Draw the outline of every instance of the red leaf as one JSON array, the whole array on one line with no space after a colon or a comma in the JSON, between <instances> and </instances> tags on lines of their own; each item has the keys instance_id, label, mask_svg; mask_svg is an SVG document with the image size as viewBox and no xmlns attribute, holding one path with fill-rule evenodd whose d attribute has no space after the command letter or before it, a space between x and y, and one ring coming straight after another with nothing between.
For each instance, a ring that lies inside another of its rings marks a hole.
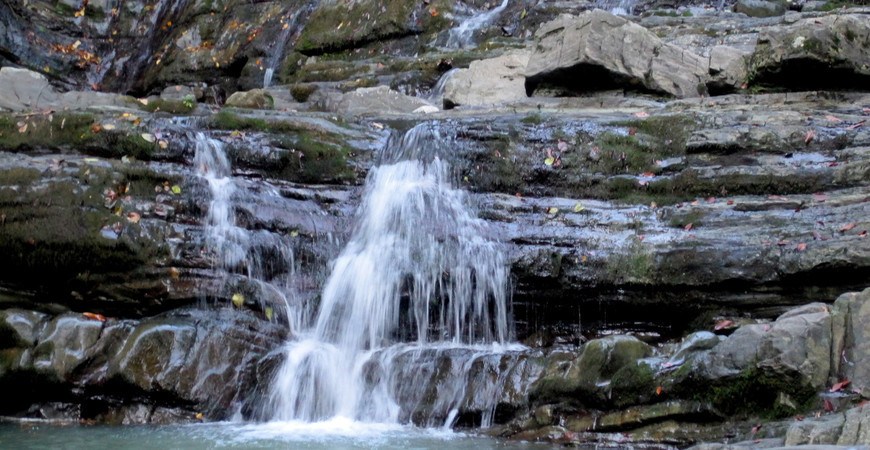
<instances>
[{"instance_id":1,"label":"red leaf","mask_svg":"<svg viewBox=\"0 0 870 450\"><path fill-rule=\"evenodd\" d=\"M734 201L730 200L728 202L727 200L727 205L733 205L734 203Z\"/></svg>"},{"instance_id":2,"label":"red leaf","mask_svg":"<svg viewBox=\"0 0 870 450\"><path fill-rule=\"evenodd\" d=\"M780 246L784 246L788 244L790 242L786 240L781 240L782 241L778 241L776 244Z\"/></svg>"},{"instance_id":3,"label":"red leaf","mask_svg":"<svg viewBox=\"0 0 870 450\"><path fill-rule=\"evenodd\" d=\"M813 236L815 240L824 240L820 233L817 231L813 231Z\"/></svg>"},{"instance_id":4,"label":"red leaf","mask_svg":"<svg viewBox=\"0 0 870 450\"><path fill-rule=\"evenodd\" d=\"M628 134L631 136L635 135L637 133L637 129L633 127L631 127L630 129L629 127Z\"/></svg>"},{"instance_id":5,"label":"red leaf","mask_svg":"<svg viewBox=\"0 0 870 450\"><path fill-rule=\"evenodd\" d=\"M851 222L851 223L845 225L840 228L839 231L843 232L848 231L854 228L855 228L856 224L855 222Z\"/></svg>"},{"instance_id":6,"label":"red leaf","mask_svg":"<svg viewBox=\"0 0 870 450\"><path fill-rule=\"evenodd\" d=\"M815 136L814 131L814 130L810 129L812 130L808 130L805 137L805 143L808 143L813 140L814 136Z\"/></svg>"},{"instance_id":7,"label":"red leaf","mask_svg":"<svg viewBox=\"0 0 870 450\"><path fill-rule=\"evenodd\" d=\"M830 413L828 412L832 412L834 410L834 406L830 400L829 399L825 399L824 402L824 411Z\"/></svg>"},{"instance_id":8,"label":"red leaf","mask_svg":"<svg viewBox=\"0 0 870 450\"><path fill-rule=\"evenodd\" d=\"M641 176L646 177L655 177L655 173L651 172L645 172L641 174Z\"/></svg>"},{"instance_id":9,"label":"red leaf","mask_svg":"<svg viewBox=\"0 0 870 450\"><path fill-rule=\"evenodd\" d=\"M829 392L833 393L839 391L843 388L847 386L851 383L851 380L846 379L833 385Z\"/></svg>"},{"instance_id":10,"label":"red leaf","mask_svg":"<svg viewBox=\"0 0 870 450\"><path fill-rule=\"evenodd\" d=\"M867 230L863 230L858 236L864 238L862 237L866 237L868 234Z\"/></svg>"},{"instance_id":11,"label":"red leaf","mask_svg":"<svg viewBox=\"0 0 870 450\"><path fill-rule=\"evenodd\" d=\"M762 428L762 424L759 424L755 426L751 429L752 436L753 435L757 434L760 429Z\"/></svg>"},{"instance_id":12,"label":"red leaf","mask_svg":"<svg viewBox=\"0 0 870 450\"><path fill-rule=\"evenodd\" d=\"M797 245L796 248L797 251L803 251L806 249L807 245L806 243L801 243Z\"/></svg>"},{"instance_id":13,"label":"red leaf","mask_svg":"<svg viewBox=\"0 0 870 450\"><path fill-rule=\"evenodd\" d=\"M692 230L693 227L693 223L690 223L686 225L685 224L684 229L686 231L688 231Z\"/></svg>"},{"instance_id":14,"label":"red leaf","mask_svg":"<svg viewBox=\"0 0 870 450\"><path fill-rule=\"evenodd\" d=\"M714 330L722 330L732 326L735 323L732 321L727 319L719 321L714 327Z\"/></svg>"}]
</instances>

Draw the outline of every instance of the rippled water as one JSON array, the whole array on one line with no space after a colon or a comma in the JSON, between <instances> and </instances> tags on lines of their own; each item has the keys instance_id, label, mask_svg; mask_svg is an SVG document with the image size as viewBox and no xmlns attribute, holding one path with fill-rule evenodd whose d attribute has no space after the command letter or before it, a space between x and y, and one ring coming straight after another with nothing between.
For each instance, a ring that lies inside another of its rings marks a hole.
<instances>
[{"instance_id":1,"label":"rippled water","mask_svg":"<svg viewBox=\"0 0 870 450\"><path fill-rule=\"evenodd\" d=\"M434 449L447 447L451 449L519 449L548 448L548 446L528 443L508 442L438 429L426 429L395 425L354 422L343 418L337 418L324 422L313 423L295 422L274 422L258 424L239 424L225 423L176 426L64 426L42 422L0 424L0 448L29 449L187 449L236 448L255 449L287 448L300 449Z\"/></svg>"}]
</instances>

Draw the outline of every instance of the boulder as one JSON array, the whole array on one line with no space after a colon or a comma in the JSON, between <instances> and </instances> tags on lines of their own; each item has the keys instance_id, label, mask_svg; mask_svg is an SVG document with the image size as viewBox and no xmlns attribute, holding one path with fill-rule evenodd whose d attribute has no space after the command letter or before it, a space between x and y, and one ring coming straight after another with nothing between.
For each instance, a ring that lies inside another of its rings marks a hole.
<instances>
[{"instance_id":1,"label":"boulder","mask_svg":"<svg viewBox=\"0 0 870 450\"><path fill-rule=\"evenodd\" d=\"M787 430L785 441L785 446L808 445L832 445L837 444L845 419L842 413L826 415L819 419L806 421L796 421Z\"/></svg>"},{"instance_id":2,"label":"boulder","mask_svg":"<svg viewBox=\"0 0 870 450\"><path fill-rule=\"evenodd\" d=\"M743 372L757 368L771 375L796 377L802 383L817 389L822 389L827 382L830 366L832 338L831 331L832 317L826 305L818 303L814 303L788 311L771 324L754 324L741 327L730 336L712 349L708 355L705 370L711 379L733 376Z\"/></svg>"},{"instance_id":3,"label":"boulder","mask_svg":"<svg viewBox=\"0 0 870 450\"><path fill-rule=\"evenodd\" d=\"M705 59L691 52L664 42L650 31L634 23L601 10L594 10L575 17L564 15L543 25L536 34L536 40L526 71L526 90L530 95L540 88L551 88L571 92L581 92L618 87L633 87L683 97L696 97L704 93L708 64Z\"/></svg>"},{"instance_id":4,"label":"boulder","mask_svg":"<svg viewBox=\"0 0 870 450\"><path fill-rule=\"evenodd\" d=\"M802 19L792 24L765 28L760 32L757 45L751 58L749 72L753 74L752 82L756 84L779 86L794 90L817 89L864 89L870 82L870 22L864 14L836 14Z\"/></svg>"},{"instance_id":5,"label":"boulder","mask_svg":"<svg viewBox=\"0 0 870 450\"><path fill-rule=\"evenodd\" d=\"M833 345L831 367L831 373L834 378L829 381L833 383L846 379L851 380L852 388L860 390L865 398L870 395L870 367L865 362L870 360L870 288L860 292L854 292L841 295L835 302L833 309Z\"/></svg>"},{"instance_id":6,"label":"boulder","mask_svg":"<svg viewBox=\"0 0 870 450\"><path fill-rule=\"evenodd\" d=\"M67 109L71 110L105 106L129 106L127 97L109 93L85 91L75 91L60 93L51 86L45 76L30 70L3 66L0 70L0 86L4 87L0 92L0 109L6 109L14 111L40 111L50 109Z\"/></svg>"},{"instance_id":7,"label":"boulder","mask_svg":"<svg viewBox=\"0 0 870 450\"><path fill-rule=\"evenodd\" d=\"M836 443L839 445L845 445L849 446L858 445L870 445L870 404L866 404L849 409L845 413L845 420L842 426L840 435Z\"/></svg>"},{"instance_id":8,"label":"boulder","mask_svg":"<svg viewBox=\"0 0 870 450\"><path fill-rule=\"evenodd\" d=\"M733 7L734 12L745 14L750 17L756 17L760 18L780 16L784 15L786 11L786 2L758 0L738 0Z\"/></svg>"},{"instance_id":9,"label":"boulder","mask_svg":"<svg viewBox=\"0 0 870 450\"><path fill-rule=\"evenodd\" d=\"M445 85L443 99L445 108L461 105L466 106L476 106L503 103L526 98L524 71L529 60L530 54L529 50L515 50L495 58L475 61L471 63L468 69L459 69L449 78Z\"/></svg>"},{"instance_id":10,"label":"boulder","mask_svg":"<svg viewBox=\"0 0 870 450\"><path fill-rule=\"evenodd\" d=\"M274 106L274 100L270 93L264 89L254 89L249 91L238 91L232 94L225 102L225 106L252 109L272 109Z\"/></svg>"},{"instance_id":11,"label":"boulder","mask_svg":"<svg viewBox=\"0 0 870 450\"><path fill-rule=\"evenodd\" d=\"M728 91L740 88L747 78L747 63L751 53L738 48L724 45L717 45L712 48L710 52L709 63L709 76L708 87L712 93L719 91Z\"/></svg>"},{"instance_id":12,"label":"boulder","mask_svg":"<svg viewBox=\"0 0 870 450\"><path fill-rule=\"evenodd\" d=\"M327 109L342 113L356 115L402 113L411 113L422 107L433 105L422 99L402 94L385 86L379 86L368 88L360 88L335 98L328 102Z\"/></svg>"}]
</instances>

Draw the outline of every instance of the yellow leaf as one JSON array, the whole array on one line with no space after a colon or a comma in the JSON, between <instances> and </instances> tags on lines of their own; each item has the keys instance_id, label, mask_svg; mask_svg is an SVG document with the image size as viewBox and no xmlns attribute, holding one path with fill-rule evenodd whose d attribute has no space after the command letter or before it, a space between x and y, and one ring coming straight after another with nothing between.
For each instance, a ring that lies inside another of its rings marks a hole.
<instances>
[{"instance_id":1,"label":"yellow leaf","mask_svg":"<svg viewBox=\"0 0 870 450\"><path fill-rule=\"evenodd\" d=\"M546 211L549 214L555 214L559 212L559 209L555 207L548 207Z\"/></svg>"},{"instance_id":2,"label":"yellow leaf","mask_svg":"<svg viewBox=\"0 0 870 450\"><path fill-rule=\"evenodd\" d=\"M176 185L173 185L171 189L173 193L177 195L181 193L181 190L180 186Z\"/></svg>"},{"instance_id":3,"label":"yellow leaf","mask_svg":"<svg viewBox=\"0 0 870 450\"><path fill-rule=\"evenodd\" d=\"M146 98L141 98L137 100L144 105L148 105L149 100ZM129 113L124 113L124 117L125 116L129 115Z\"/></svg>"},{"instance_id":4,"label":"yellow leaf","mask_svg":"<svg viewBox=\"0 0 870 450\"><path fill-rule=\"evenodd\" d=\"M549 157L545 159L544 164L548 166L552 166L554 164L555 160L555 158L551 157Z\"/></svg>"},{"instance_id":5,"label":"yellow leaf","mask_svg":"<svg viewBox=\"0 0 870 450\"><path fill-rule=\"evenodd\" d=\"M197 413L195 417L200 420L203 418L203 414L201 413Z\"/></svg>"},{"instance_id":6,"label":"yellow leaf","mask_svg":"<svg viewBox=\"0 0 870 450\"><path fill-rule=\"evenodd\" d=\"M140 136L146 141L150 143L156 142L154 141L156 140L155 136L149 133L142 133Z\"/></svg>"},{"instance_id":7,"label":"yellow leaf","mask_svg":"<svg viewBox=\"0 0 870 450\"><path fill-rule=\"evenodd\" d=\"M19 122L19 126L18 131L19 133L23 133L27 131L28 124L23 122Z\"/></svg>"},{"instance_id":8,"label":"yellow leaf","mask_svg":"<svg viewBox=\"0 0 870 450\"><path fill-rule=\"evenodd\" d=\"M102 129L108 131L115 130L116 128L117 127L113 124L103 124L102 127Z\"/></svg>"},{"instance_id":9,"label":"yellow leaf","mask_svg":"<svg viewBox=\"0 0 870 450\"><path fill-rule=\"evenodd\" d=\"M243 295L239 293L234 293L231 299L234 305L238 307L242 307L244 303L245 300Z\"/></svg>"},{"instance_id":10,"label":"yellow leaf","mask_svg":"<svg viewBox=\"0 0 870 450\"><path fill-rule=\"evenodd\" d=\"M141 217L142 216L138 213L134 212L131 212L127 214L127 220L131 222L132 223L137 223L140 221Z\"/></svg>"},{"instance_id":11,"label":"yellow leaf","mask_svg":"<svg viewBox=\"0 0 870 450\"><path fill-rule=\"evenodd\" d=\"M293 230L290 232L290 236L293 237L297 237L299 233L297 230Z\"/></svg>"},{"instance_id":12,"label":"yellow leaf","mask_svg":"<svg viewBox=\"0 0 870 450\"><path fill-rule=\"evenodd\" d=\"M265 314L267 318L269 321L273 320L273 308L271 307L266 307L265 310Z\"/></svg>"},{"instance_id":13,"label":"yellow leaf","mask_svg":"<svg viewBox=\"0 0 870 450\"><path fill-rule=\"evenodd\" d=\"M573 207L574 212L578 213L584 210L585 208L582 204L578 202L579 203L575 204L574 209Z\"/></svg>"},{"instance_id":14,"label":"yellow leaf","mask_svg":"<svg viewBox=\"0 0 870 450\"><path fill-rule=\"evenodd\" d=\"M170 277L174 279L175 279L179 278L180 274L180 272L177 268L171 267L169 270Z\"/></svg>"},{"instance_id":15,"label":"yellow leaf","mask_svg":"<svg viewBox=\"0 0 870 450\"><path fill-rule=\"evenodd\" d=\"M168 146L168 142L164 140L159 140L158 142L158 146L162 149L166 149Z\"/></svg>"},{"instance_id":16,"label":"yellow leaf","mask_svg":"<svg viewBox=\"0 0 870 450\"><path fill-rule=\"evenodd\" d=\"M527 10L525 8L520 15L520 20L524 19L525 18L527 14Z\"/></svg>"},{"instance_id":17,"label":"yellow leaf","mask_svg":"<svg viewBox=\"0 0 870 450\"><path fill-rule=\"evenodd\" d=\"M81 41L80 40L76 40L72 45L73 50L74 49L76 49L81 45Z\"/></svg>"}]
</instances>

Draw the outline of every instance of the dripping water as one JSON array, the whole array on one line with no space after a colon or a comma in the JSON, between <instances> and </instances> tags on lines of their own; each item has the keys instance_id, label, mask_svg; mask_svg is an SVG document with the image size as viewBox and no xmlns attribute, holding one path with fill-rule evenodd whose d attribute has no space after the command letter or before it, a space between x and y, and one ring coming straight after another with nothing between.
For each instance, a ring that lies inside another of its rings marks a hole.
<instances>
[{"instance_id":1,"label":"dripping water","mask_svg":"<svg viewBox=\"0 0 870 450\"><path fill-rule=\"evenodd\" d=\"M333 263L320 300L318 313L311 326L287 346L285 361L274 382L266 414L274 420L322 421L340 417L356 421L451 426L459 408L469 401L468 383L477 372L469 370L470 365L497 368L503 354L515 348L506 344L510 338L507 263L496 242L488 238L485 223L474 215L464 192L453 185L454 175L444 157L446 145L432 125L422 124L388 143L380 162L368 175L355 230L346 246ZM494 409L497 388L493 393L474 392L475 401L489 399L485 409Z\"/></svg>"}]
</instances>

